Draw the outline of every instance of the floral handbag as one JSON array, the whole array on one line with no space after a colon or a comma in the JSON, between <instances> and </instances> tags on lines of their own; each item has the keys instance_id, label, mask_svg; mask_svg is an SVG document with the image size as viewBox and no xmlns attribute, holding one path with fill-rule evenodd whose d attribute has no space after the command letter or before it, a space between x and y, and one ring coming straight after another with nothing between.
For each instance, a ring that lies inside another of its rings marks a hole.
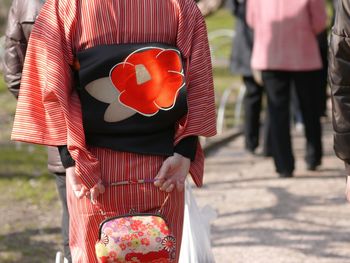
<instances>
[{"instance_id":1,"label":"floral handbag","mask_svg":"<svg viewBox=\"0 0 350 263\"><path fill-rule=\"evenodd\" d=\"M168 195L157 213L131 213L114 217L108 218L101 222L99 229L99 239L95 245L95 251L99 263L115 262L119 263L126 262L170 263L175 258L176 250L176 240L171 234L165 219L159 214L170 196Z\"/></svg>"}]
</instances>

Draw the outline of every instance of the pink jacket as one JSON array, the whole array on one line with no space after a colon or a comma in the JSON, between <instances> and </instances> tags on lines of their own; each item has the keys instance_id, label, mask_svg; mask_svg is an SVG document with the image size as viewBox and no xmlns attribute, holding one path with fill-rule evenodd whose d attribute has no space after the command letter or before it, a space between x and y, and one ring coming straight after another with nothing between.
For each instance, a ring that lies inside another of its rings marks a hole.
<instances>
[{"instance_id":1,"label":"pink jacket","mask_svg":"<svg viewBox=\"0 0 350 263\"><path fill-rule=\"evenodd\" d=\"M253 69L266 70L304 71L320 69L322 66L316 35L326 29L326 19L327 21L326 9L324 0L248 0L247 11L247 19L248 25L252 27L254 31L254 43L251 64Z\"/></svg>"}]
</instances>

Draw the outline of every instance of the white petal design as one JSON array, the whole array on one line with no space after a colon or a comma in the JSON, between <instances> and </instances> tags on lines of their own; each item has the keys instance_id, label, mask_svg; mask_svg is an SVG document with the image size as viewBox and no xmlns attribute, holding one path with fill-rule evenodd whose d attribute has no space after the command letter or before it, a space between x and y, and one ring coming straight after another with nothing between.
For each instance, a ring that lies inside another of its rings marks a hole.
<instances>
[{"instance_id":1,"label":"white petal design","mask_svg":"<svg viewBox=\"0 0 350 263\"><path fill-rule=\"evenodd\" d=\"M151 76L147 69L146 68L143 64L139 64L135 66L136 76L137 84L140 85L147 82L147 81L151 80Z\"/></svg>"},{"instance_id":2,"label":"white petal design","mask_svg":"<svg viewBox=\"0 0 350 263\"><path fill-rule=\"evenodd\" d=\"M107 122L116 122L121 121L130 117L135 114L136 114L136 111L131 109L131 108L125 106L119 102L118 98L115 98L115 101L111 103L107 109L106 110L104 116L104 120Z\"/></svg>"},{"instance_id":3,"label":"white petal design","mask_svg":"<svg viewBox=\"0 0 350 263\"><path fill-rule=\"evenodd\" d=\"M105 103L111 103L115 101L118 97L119 96L119 92L114 86L111 81L109 77L104 77L106 78L101 78L93 81L86 85L85 88L88 93L93 97L98 100Z\"/></svg>"}]
</instances>

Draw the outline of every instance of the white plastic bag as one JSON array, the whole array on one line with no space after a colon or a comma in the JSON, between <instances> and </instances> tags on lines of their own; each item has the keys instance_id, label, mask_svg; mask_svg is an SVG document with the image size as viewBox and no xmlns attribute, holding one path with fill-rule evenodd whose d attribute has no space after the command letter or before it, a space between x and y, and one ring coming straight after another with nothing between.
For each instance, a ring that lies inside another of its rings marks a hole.
<instances>
[{"instance_id":1,"label":"white plastic bag","mask_svg":"<svg viewBox=\"0 0 350 263\"><path fill-rule=\"evenodd\" d=\"M210 221L216 218L216 213L210 206L206 206L201 209L198 206L195 200L190 184L186 181L185 192L185 205L184 220L182 242L180 254L179 262L184 263L214 263L215 261L213 254L211 250L210 235Z\"/></svg>"},{"instance_id":2,"label":"white plastic bag","mask_svg":"<svg viewBox=\"0 0 350 263\"><path fill-rule=\"evenodd\" d=\"M63 263L61 262L65 263L68 263L68 261L59 250L56 254L55 263Z\"/></svg>"}]
</instances>

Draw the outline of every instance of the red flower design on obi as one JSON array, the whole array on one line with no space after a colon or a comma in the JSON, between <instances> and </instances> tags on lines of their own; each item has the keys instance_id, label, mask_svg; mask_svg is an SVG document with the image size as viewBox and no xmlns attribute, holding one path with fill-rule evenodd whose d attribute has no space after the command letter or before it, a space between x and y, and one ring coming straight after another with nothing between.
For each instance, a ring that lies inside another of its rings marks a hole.
<instances>
[{"instance_id":1,"label":"red flower design on obi","mask_svg":"<svg viewBox=\"0 0 350 263\"><path fill-rule=\"evenodd\" d=\"M111 70L110 75L111 80L116 89L120 92L119 101L126 106L146 116L154 116L160 109L165 110L171 109L174 105L179 91L184 85L184 80L183 69L181 59L179 52L173 49L164 49L153 47L155 48L145 48L137 50L127 57L124 62L118 64Z\"/></svg>"}]
</instances>

